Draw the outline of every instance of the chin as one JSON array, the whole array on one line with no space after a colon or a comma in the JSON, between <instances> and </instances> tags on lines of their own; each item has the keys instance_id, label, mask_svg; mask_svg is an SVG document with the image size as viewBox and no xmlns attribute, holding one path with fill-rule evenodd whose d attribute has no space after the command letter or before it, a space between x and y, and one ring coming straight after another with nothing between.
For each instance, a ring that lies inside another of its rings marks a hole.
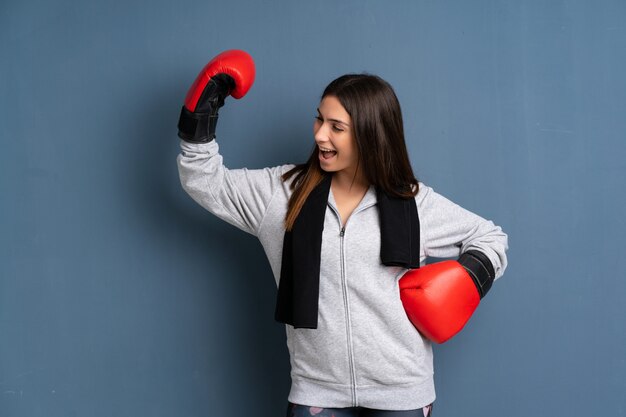
<instances>
[{"instance_id":1,"label":"chin","mask_svg":"<svg viewBox=\"0 0 626 417\"><path fill-rule=\"evenodd\" d=\"M338 170L335 168L329 167L325 167L321 165L320 166L321 170L325 172L335 172Z\"/></svg>"}]
</instances>

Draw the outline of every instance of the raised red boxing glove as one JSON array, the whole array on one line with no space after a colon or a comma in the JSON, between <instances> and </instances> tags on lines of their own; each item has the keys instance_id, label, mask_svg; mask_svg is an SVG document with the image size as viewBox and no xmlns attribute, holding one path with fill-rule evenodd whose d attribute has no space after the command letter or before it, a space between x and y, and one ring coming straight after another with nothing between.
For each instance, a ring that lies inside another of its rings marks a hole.
<instances>
[{"instance_id":1,"label":"raised red boxing glove","mask_svg":"<svg viewBox=\"0 0 626 417\"><path fill-rule=\"evenodd\" d=\"M229 50L221 53L211 60L198 75L188 92L185 99L185 103L181 110L178 126L179 131L178 135L181 139L195 143L205 143L214 139L219 107L223 106L225 98L230 95L237 99L243 97L248 91L254 82L255 72L254 62L249 54L241 50Z\"/></svg>"},{"instance_id":2,"label":"raised red boxing glove","mask_svg":"<svg viewBox=\"0 0 626 417\"><path fill-rule=\"evenodd\" d=\"M487 257L482 252L471 250L462 254L457 261L450 260L427 265L420 268L408 271L399 281L400 297L406 312L413 325L427 338L437 343L443 343L458 333L465 325L477 307L480 301L489 290L495 277L493 266Z\"/></svg>"}]
</instances>

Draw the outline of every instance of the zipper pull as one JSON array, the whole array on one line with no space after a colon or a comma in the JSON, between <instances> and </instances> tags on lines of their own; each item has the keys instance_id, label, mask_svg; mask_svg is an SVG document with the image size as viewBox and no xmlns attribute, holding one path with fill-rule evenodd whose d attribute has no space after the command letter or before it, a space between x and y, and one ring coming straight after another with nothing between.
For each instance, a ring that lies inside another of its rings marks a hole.
<instances>
[{"instance_id":1,"label":"zipper pull","mask_svg":"<svg viewBox=\"0 0 626 417\"><path fill-rule=\"evenodd\" d=\"M342 227L340 233L340 237L343 237L345 233L345 227Z\"/></svg>"}]
</instances>

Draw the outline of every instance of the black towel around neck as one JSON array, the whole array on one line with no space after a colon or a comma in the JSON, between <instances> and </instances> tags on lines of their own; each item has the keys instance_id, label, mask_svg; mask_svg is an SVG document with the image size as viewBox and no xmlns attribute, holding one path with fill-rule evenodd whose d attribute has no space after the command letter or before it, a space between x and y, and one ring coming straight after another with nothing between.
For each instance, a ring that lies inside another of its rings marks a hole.
<instances>
[{"instance_id":1,"label":"black towel around neck","mask_svg":"<svg viewBox=\"0 0 626 417\"><path fill-rule=\"evenodd\" d=\"M291 325L295 328L305 328L316 329L318 317L319 283L322 235L332 175L326 176L310 194L304 204L291 230L285 232L284 237L280 278L275 315L276 321ZM399 266L410 269L419 268L419 251L420 233L418 213L414 198L403 199L390 196L376 188L381 234L381 263L388 266Z\"/></svg>"}]
</instances>

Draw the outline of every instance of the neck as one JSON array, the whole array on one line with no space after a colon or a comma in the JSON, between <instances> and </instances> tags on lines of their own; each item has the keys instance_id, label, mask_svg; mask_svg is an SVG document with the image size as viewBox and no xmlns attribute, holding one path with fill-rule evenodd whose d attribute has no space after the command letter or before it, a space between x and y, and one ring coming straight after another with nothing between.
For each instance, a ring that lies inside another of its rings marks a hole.
<instances>
[{"instance_id":1,"label":"neck","mask_svg":"<svg viewBox=\"0 0 626 417\"><path fill-rule=\"evenodd\" d=\"M357 174L355 177L354 173L348 173L344 171L334 172L332 179L332 185L333 189L338 190L344 191L350 193L362 193L369 188L369 183L361 173L361 175Z\"/></svg>"}]
</instances>

